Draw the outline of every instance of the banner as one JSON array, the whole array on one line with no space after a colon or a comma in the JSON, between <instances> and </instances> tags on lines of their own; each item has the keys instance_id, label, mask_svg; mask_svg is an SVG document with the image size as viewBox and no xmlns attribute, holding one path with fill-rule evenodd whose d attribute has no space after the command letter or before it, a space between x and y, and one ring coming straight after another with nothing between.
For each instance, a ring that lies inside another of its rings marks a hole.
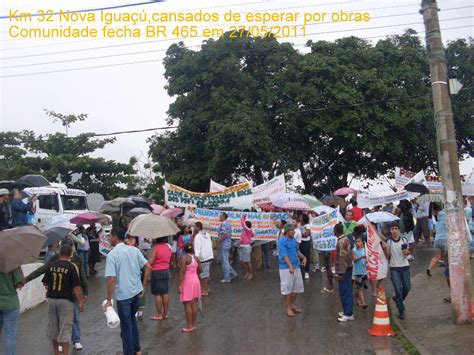
<instances>
[{"instance_id":1,"label":"banner","mask_svg":"<svg viewBox=\"0 0 474 355\"><path fill-rule=\"evenodd\" d=\"M330 212L311 219L310 224L311 234L315 248L320 251L325 251L336 250L337 238L334 234L334 226L339 223L338 215L339 211L335 209Z\"/></svg>"},{"instance_id":2,"label":"banner","mask_svg":"<svg viewBox=\"0 0 474 355\"><path fill-rule=\"evenodd\" d=\"M177 207L188 207L186 206L204 208L250 208L252 205L252 182L247 182L231 186L222 191L216 192L203 193L193 192L172 184L165 182L165 203Z\"/></svg>"},{"instance_id":3,"label":"banner","mask_svg":"<svg viewBox=\"0 0 474 355\"><path fill-rule=\"evenodd\" d=\"M380 241L381 241L377 231L373 227L372 223L369 223L367 229L366 259L366 264L368 276L368 280L378 280L386 278L388 273L388 261L383 251Z\"/></svg>"},{"instance_id":4,"label":"banner","mask_svg":"<svg viewBox=\"0 0 474 355\"><path fill-rule=\"evenodd\" d=\"M270 197L274 195L278 195L286 192L285 181L284 175L282 174L264 183L253 188L253 201L254 205L262 204L267 203L271 201Z\"/></svg>"},{"instance_id":5,"label":"banner","mask_svg":"<svg viewBox=\"0 0 474 355\"><path fill-rule=\"evenodd\" d=\"M278 233L278 231L272 219L281 220L283 219L289 221L290 217L288 213L282 213L248 212L242 212L224 211L229 215L227 220L232 226L232 239L240 239L242 231L241 220L240 220L243 214L247 214L247 221L251 221L254 234L253 240L258 240L271 241L275 240ZM219 220L219 216L222 211L218 210L196 208L194 218L211 227L212 228L208 231L211 237L217 237L218 231L221 224Z\"/></svg>"},{"instance_id":6,"label":"banner","mask_svg":"<svg viewBox=\"0 0 474 355\"><path fill-rule=\"evenodd\" d=\"M411 199L419 194L409 192L404 190L396 193L380 196L374 196L360 191L357 195L358 208L367 208L375 206L382 206L388 203L399 201L403 199Z\"/></svg>"},{"instance_id":7,"label":"banner","mask_svg":"<svg viewBox=\"0 0 474 355\"><path fill-rule=\"evenodd\" d=\"M216 182L211 179L210 180L210 186L209 190L211 193L214 192L219 192L224 190L228 188L227 187Z\"/></svg>"},{"instance_id":8,"label":"banner","mask_svg":"<svg viewBox=\"0 0 474 355\"><path fill-rule=\"evenodd\" d=\"M398 190L402 190L407 183L412 182L421 182L425 184L430 191L430 193L443 193L443 185L441 176L429 175L425 175L423 170L417 173L401 168L395 168L395 186ZM471 176L465 175L461 175L461 182L463 183L469 180Z\"/></svg>"},{"instance_id":9,"label":"banner","mask_svg":"<svg viewBox=\"0 0 474 355\"><path fill-rule=\"evenodd\" d=\"M113 248L110 241L110 236L105 234L106 233L100 233L99 236L99 250L101 254L107 256L107 255L112 249Z\"/></svg>"}]
</instances>

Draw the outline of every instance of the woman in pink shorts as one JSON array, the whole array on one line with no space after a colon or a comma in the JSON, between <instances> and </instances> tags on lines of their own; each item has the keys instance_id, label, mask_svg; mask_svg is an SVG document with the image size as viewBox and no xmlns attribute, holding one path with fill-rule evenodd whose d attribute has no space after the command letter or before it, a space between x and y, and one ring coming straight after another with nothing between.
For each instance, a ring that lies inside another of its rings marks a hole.
<instances>
[{"instance_id":1,"label":"woman in pink shorts","mask_svg":"<svg viewBox=\"0 0 474 355\"><path fill-rule=\"evenodd\" d=\"M198 311L198 301L201 297L201 287L198 275L202 272L200 261L194 255L193 245L190 242L189 244L185 244L183 249L185 254L180 261L180 280L179 284L180 300L184 306L187 326L181 330L186 333L196 331L196 323Z\"/></svg>"}]
</instances>

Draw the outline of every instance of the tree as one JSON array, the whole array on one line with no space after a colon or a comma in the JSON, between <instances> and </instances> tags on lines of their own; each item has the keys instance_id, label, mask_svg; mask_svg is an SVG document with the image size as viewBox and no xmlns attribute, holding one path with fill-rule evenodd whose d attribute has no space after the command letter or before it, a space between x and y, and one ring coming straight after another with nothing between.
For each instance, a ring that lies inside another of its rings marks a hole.
<instances>
[{"instance_id":1,"label":"tree","mask_svg":"<svg viewBox=\"0 0 474 355\"><path fill-rule=\"evenodd\" d=\"M151 140L150 153L154 161L158 162L167 180L199 191L208 190L209 177L224 184L233 184L240 175L261 184L266 177L272 177L278 170L278 147L272 138L275 94L275 78L286 70L296 52L289 44L280 44L273 38L267 39L247 37L245 32L242 38L234 39L228 33L219 39L205 41L200 51L196 52L185 48L183 43L173 45L168 49L165 61L165 76L168 80L167 88L169 95L176 96L176 101L169 106L169 124L178 123L179 129L155 137Z\"/></svg>"},{"instance_id":2,"label":"tree","mask_svg":"<svg viewBox=\"0 0 474 355\"><path fill-rule=\"evenodd\" d=\"M73 188L82 189L89 193L97 192L103 194L105 198L111 198L116 196L138 192L135 185L135 172L132 165L101 158L93 158L88 155L115 142L115 138L95 139L93 133L83 133L75 137L69 137L63 133L57 133L42 135L36 135L31 131L24 131L20 132L0 132L0 153L3 157L1 163L0 179L16 179L25 174L42 174L51 182L62 182ZM67 126L87 116L83 115L76 116L72 115L65 116L54 113L56 117L67 117Z\"/></svg>"}]
</instances>

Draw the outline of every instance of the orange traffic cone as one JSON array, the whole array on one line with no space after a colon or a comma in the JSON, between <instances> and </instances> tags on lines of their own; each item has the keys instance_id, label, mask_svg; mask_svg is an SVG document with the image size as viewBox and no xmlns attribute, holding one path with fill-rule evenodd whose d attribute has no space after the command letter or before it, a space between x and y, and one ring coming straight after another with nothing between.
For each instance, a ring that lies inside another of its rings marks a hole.
<instances>
[{"instance_id":1,"label":"orange traffic cone","mask_svg":"<svg viewBox=\"0 0 474 355\"><path fill-rule=\"evenodd\" d=\"M382 285L379 288L375 310L374 314L373 325L369 328L368 332L373 336L392 336L396 334L391 327L386 298L385 291Z\"/></svg>"}]
</instances>

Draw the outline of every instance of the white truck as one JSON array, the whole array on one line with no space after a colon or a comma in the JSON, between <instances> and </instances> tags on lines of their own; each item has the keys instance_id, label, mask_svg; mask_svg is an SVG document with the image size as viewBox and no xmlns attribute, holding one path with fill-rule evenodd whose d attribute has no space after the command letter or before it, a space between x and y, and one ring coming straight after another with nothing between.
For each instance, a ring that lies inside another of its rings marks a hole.
<instances>
[{"instance_id":1,"label":"white truck","mask_svg":"<svg viewBox=\"0 0 474 355\"><path fill-rule=\"evenodd\" d=\"M50 186L38 187L26 187L23 191L31 197L36 194L37 200L35 204L36 210L35 214L38 228L41 230L50 222L52 218L62 215L76 215L89 211L87 203L87 195L85 191L77 189L68 188L62 184L51 183ZM102 224L102 226L106 234L110 233L111 225Z\"/></svg>"}]
</instances>

